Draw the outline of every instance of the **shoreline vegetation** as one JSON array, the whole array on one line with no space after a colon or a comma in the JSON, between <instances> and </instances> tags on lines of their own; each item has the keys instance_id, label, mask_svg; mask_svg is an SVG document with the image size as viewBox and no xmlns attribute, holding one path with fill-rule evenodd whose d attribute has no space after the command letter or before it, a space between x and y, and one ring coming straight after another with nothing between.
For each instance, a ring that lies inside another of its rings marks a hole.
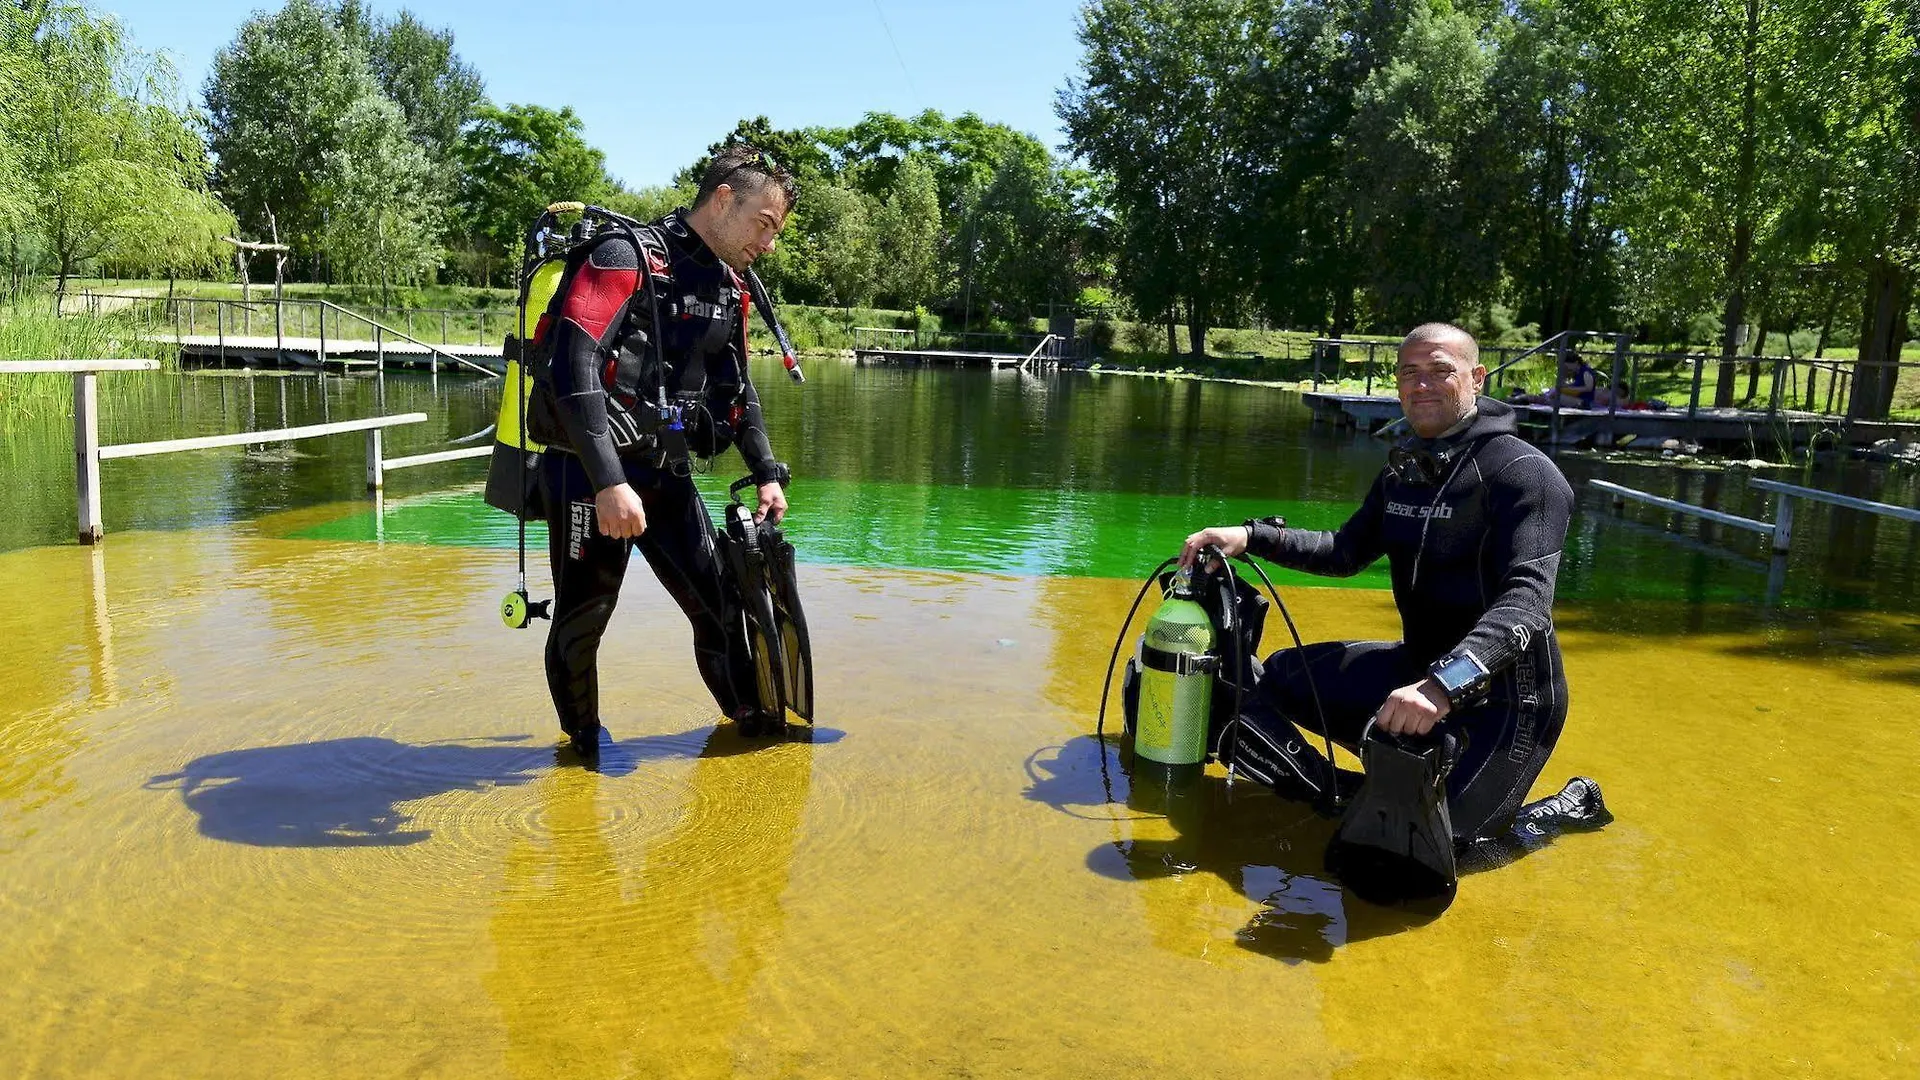
<instances>
[{"instance_id":1,"label":"shoreline vegetation","mask_svg":"<svg viewBox=\"0 0 1920 1080\"><path fill-rule=\"evenodd\" d=\"M1092 361L1067 366L1091 373L1219 382L1292 390L1362 393L1368 388L1363 349L1347 348L1338 380L1324 361L1319 384L1313 382L1312 333L1258 328L1227 328L1214 331L1206 359L1139 348L1151 335L1164 344L1165 328L1120 319L1079 319L1077 332L1107 346L1096 350ZM90 279L69 282L67 316L53 318L50 293L26 296L0 308L0 359L144 356L159 358L166 367L177 367L178 351L171 345L141 340L124 314L75 311L88 294L144 295L156 300L240 300L242 288L238 282ZM513 311L510 291L442 286L409 291L406 307L379 308L366 288L294 283L283 290L288 301L323 299L394 322L407 321L428 340L439 340L444 329L454 340L479 341L474 313L489 312L488 341L502 336ZM960 333L926 312L871 308L829 308L795 304L781 306L782 319L802 357L850 356L855 328L916 329L928 335ZM1709 343L1631 346L1639 365L1635 398L1683 405L1691 391L1692 367L1675 353L1708 358L1703 384L1711 391L1720 363ZM18 376L0 380L0 418L40 412L67 395L64 376ZM1497 397L1517 388L1535 393L1554 380L1554 360L1546 355L1527 359L1503 374L1491 388ZM1903 369L1890 419L1920 422L1920 366ZM1394 339L1375 335L1345 339L1377 347L1371 385L1374 394L1390 394ZM1044 333L1045 319L976 321L966 332L1015 336ZM1772 395L1772 366L1763 362L1749 407L1765 408ZM1813 359L1800 351L1805 342L1775 333L1768 342L1803 365ZM261 318L270 318L272 286L253 285L248 291ZM1508 337L1486 348L1522 349L1536 343ZM1853 349L1833 348L1821 360L1853 360ZM1920 341L1907 346L1902 360L1920 365ZM756 334L756 350L771 346L769 337ZM1605 359L1589 358L1605 375ZM1748 359L1735 360L1745 378ZM424 321L403 319L406 311Z\"/></svg>"}]
</instances>

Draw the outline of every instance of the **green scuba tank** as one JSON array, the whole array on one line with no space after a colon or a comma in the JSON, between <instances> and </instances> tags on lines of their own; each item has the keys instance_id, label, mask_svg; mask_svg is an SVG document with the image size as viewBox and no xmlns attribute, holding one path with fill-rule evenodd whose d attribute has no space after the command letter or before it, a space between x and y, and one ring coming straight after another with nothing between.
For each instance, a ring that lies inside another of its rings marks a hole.
<instances>
[{"instance_id":1,"label":"green scuba tank","mask_svg":"<svg viewBox=\"0 0 1920 1080\"><path fill-rule=\"evenodd\" d=\"M1204 762L1214 675L1218 667L1212 622L1204 608L1192 598L1190 570L1175 575L1165 599L1152 616L1141 639L1138 717L1134 727L1134 749L1139 756L1162 764L1187 765Z\"/></svg>"}]
</instances>

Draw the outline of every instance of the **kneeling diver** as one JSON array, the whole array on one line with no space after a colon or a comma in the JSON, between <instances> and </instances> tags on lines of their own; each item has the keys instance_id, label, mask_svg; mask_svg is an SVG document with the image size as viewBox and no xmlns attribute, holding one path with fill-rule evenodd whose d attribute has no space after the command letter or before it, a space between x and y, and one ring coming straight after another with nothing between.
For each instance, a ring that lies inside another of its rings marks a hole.
<instances>
[{"instance_id":1,"label":"kneeling diver","mask_svg":"<svg viewBox=\"0 0 1920 1080\"><path fill-rule=\"evenodd\" d=\"M1308 573L1349 577L1386 555L1404 639L1313 643L1270 655L1239 716L1212 748L1224 765L1309 801L1340 787L1333 766L1293 724L1357 751L1367 772L1359 791L1350 794L1328 865L1364 897L1400 895L1423 884L1451 898L1456 853L1477 841L1599 827L1611 820L1595 781L1574 777L1559 794L1523 808L1522 803L1557 742L1567 713L1567 689L1551 616L1556 574L1573 504L1573 493L1553 461L1519 437L1511 409L1480 394L1486 376L1472 335L1449 324L1426 324L1409 333L1399 349L1398 393L1413 435L1396 446L1360 508L1337 532L1295 530L1276 517L1202 530L1187 539L1181 561L1190 566L1205 547L1217 547L1229 557L1247 553Z\"/></svg>"}]
</instances>

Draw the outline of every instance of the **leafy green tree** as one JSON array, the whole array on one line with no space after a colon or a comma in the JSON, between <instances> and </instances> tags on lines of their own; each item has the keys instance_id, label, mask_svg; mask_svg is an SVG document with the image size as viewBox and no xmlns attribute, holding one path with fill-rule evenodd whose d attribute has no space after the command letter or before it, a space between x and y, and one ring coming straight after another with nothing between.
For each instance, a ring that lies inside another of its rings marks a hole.
<instances>
[{"instance_id":1,"label":"leafy green tree","mask_svg":"<svg viewBox=\"0 0 1920 1080\"><path fill-rule=\"evenodd\" d=\"M24 75L9 94L5 141L16 148L11 156L25 182L14 211L43 240L56 265L56 296L64 296L65 282L81 264L104 258L145 266L204 264L232 217L206 192L206 154L185 113L174 108L175 82L169 65L131 49L114 19L96 17L76 4L50 4L28 13L32 26L9 20L7 47L28 62L11 66Z\"/></svg>"},{"instance_id":2,"label":"leafy green tree","mask_svg":"<svg viewBox=\"0 0 1920 1080\"><path fill-rule=\"evenodd\" d=\"M605 172L604 154L584 141L582 121L568 107L557 111L536 105L516 104L500 108L484 104L462 136L456 152L461 177L455 204L467 242L482 258L482 281L493 278L493 269L506 267L519 254L527 227L548 204L561 201L598 201L615 191Z\"/></svg>"},{"instance_id":3,"label":"leafy green tree","mask_svg":"<svg viewBox=\"0 0 1920 1080\"><path fill-rule=\"evenodd\" d=\"M1461 13L1414 5L1390 62L1374 69L1360 87L1347 139L1345 176L1375 321L1398 327L1455 315L1489 300L1500 281L1501 237L1488 226L1502 211L1500 185L1515 164L1495 155L1491 132L1494 115L1489 80L1494 62L1476 20Z\"/></svg>"},{"instance_id":4,"label":"leafy green tree","mask_svg":"<svg viewBox=\"0 0 1920 1080\"><path fill-rule=\"evenodd\" d=\"M874 217L877 252L876 290L882 298L902 307L922 306L938 295L941 287L941 239L943 222L936 179L930 166L921 158L909 158L897 171L892 189Z\"/></svg>"},{"instance_id":5,"label":"leafy green tree","mask_svg":"<svg viewBox=\"0 0 1920 1080\"><path fill-rule=\"evenodd\" d=\"M1047 311L1050 305L1070 303L1077 294L1076 257L1080 247L1080 224L1069 185L1044 148L1011 144L978 199L970 205L966 224L977 262L972 276L984 284L974 304L997 301L1000 306L1023 313Z\"/></svg>"},{"instance_id":6,"label":"leafy green tree","mask_svg":"<svg viewBox=\"0 0 1920 1080\"><path fill-rule=\"evenodd\" d=\"M1248 0L1099 0L1083 9L1079 38L1085 49L1081 72L1061 94L1058 110L1067 128L1070 148L1094 168L1110 175L1117 223L1115 240L1121 287L1140 313L1173 322L1176 314L1185 315L1192 355L1204 356L1206 334L1222 299L1245 289L1249 274L1232 240L1247 224L1251 169L1234 118L1258 56L1254 43L1266 21L1264 7Z\"/></svg>"},{"instance_id":7,"label":"leafy green tree","mask_svg":"<svg viewBox=\"0 0 1920 1080\"><path fill-rule=\"evenodd\" d=\"M1716 405L1731 405L1735 394L1736 357L1755 279L1767 269L1759 258L1780 248L1772 242L1801 175L1806 99L1803 43L1794 32L1793 8L1811 0L1647 0L1643 3L1610 6L1599 34L1626 77L1638 88L1628 118L1633 125L1624 149L1634 182L1619 189L1616 204L1629 244L1656 296L1669 296L1668 306L1701 308L1717 300L1723 305L1720 373L1713 400Z\"/></svg>"},{"instance_id":8,"label":"leafy green tree","mask_svg":"<svg viewBox=\"0 0 1920 1080\"><path fill-rule=\"evenodd\" d=\"M324 153L320 193L325 223L322 239L334 271L343 281L381 284L384 304L391 284L417 280L439 262L440 204L431 197L431 166L424 151L413 141L400 108L384 96L370 95L357 100L339 120L337 145Z\"/></svg>"},{"instance_id":9,"label":"leafy green tree","mask_svg":"<svg viewBox=\"0 0 1920 1080\"><path fill-rule=\"evenodd\" d=\"M384 94L400 107L410 132L437 170L449 170L455 163L455 154L462 128L474 117L485 99L483 81L477 71L456 54L451 30L429 28L405 9L390 19L377 18L360 0L345 0L335 17L352 43L365 54Z\"/></svg>"},{"instance_id":10,"label":"leafy green tree","mask_svg":"<svg viewBox=\"0 0 1920 1080\"><path fill-rule=\"evenodd\" d=\"M1534 326L1547 336L1564 330L1612 327L1621 303L1623 249L1608 211L1625 180L1621 162L1621 138L1632 127L1625 97L1632 90L1601 43L1602 13L1613 0L1527 0L1494 21L1490 32L1496 54L1488 85L1495 113L1489 132L1488 159L1504 166L1486 179L1505 188L1493 196L1500 215L1491 224L1500 246L1516 321Z\"/></svg>"},{"instance_id":11,"label":"leafy green tree","mask_svg":"<svg viewBox=\"0 0 1920 1080\"><path fill-rule=\"evenodd\" d=\"M796 213L798 219L789 228L794 237L776 250L778 279L785 288L782 297L850 307L868 306L873 300L879 268L879 253L874 226L875 211L871 200L860 191L834 183L825 183L808 192Z\"/></svg>"},{"instance_id":12,"label":"leafy green tree","mask_svg":"<svg viewBox=\"0 0 1920 1080\"><path fill-rule=\"evenodd\" d=\"M293 263L314 268L328 223L318 184L327 173L327 158L342 146L342 118L369 115L361 101L385 97L364 55L338 23L332 11L314 0L289 0L277 13L256 13L241 26L233 42L215 56L205 89L211 149L216 158L215 186L250 235L265 235L271 211L283 240L293 246Z\"/></svg>"},{"instance_id":13,"label":"leafy green tree","mask_svg":"<svg viewBox=\"0 0 1920 1080\"><path fill-rule=\"evenodd\" d=\"M796 177L804 195L806 188L832 175L832 163L815 130L786 130L774 128L765 115L749 119L741 119L726 137L710 145L706 153L675 176L675 186L695 189L712 157L726 147L736 143L746 143L772 155L776 163Z\"/></svg>"},{"instance_id":14,"label":"leafy green tree","mask_svg":"<svg viewBox=\"0 0 1920 1080\"><path fill-rule=\"evenodd\" d=\"M1823 65L1816 70L1825 79L1815 97L1823 106L1812 174L1824 178L1817 214L1825 229L1819 253L1830 256L1841 273L1866 285L1859 310L1858 359L1847 413L1856 418L1885 418L1891 409L1902 345L1912 336L1911 314L1920 277L1920 8L1894 0L1842 0L1838 3L1801 8L1795 28Z\"/></svg>"},{"instance_id":15,"label":"leafy green tree","mask_svg":"<svg viewBox=\"0 0 1920 1080\"><path fill-rule=\"evenodd\" d=\"M620 187L600 197L602 206L640 221L650 222L658 219L677 209L691 207L697 191L695 185L683 183L674 185L661 185L644 188L635 191Z\"/></svg>"}]
</instances>

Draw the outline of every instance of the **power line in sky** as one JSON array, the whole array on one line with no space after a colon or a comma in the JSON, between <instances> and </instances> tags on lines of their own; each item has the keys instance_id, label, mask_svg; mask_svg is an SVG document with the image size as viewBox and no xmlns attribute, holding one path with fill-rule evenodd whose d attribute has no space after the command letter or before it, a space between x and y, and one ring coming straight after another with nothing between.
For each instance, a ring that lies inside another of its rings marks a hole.
<instances>
[{"instance_id":1,"label":"power line in sky","mask_svg":"<svg viewBox=\"0 0 1920 1080\"><path fill-rule=\"evenodd\" d=\"M918 93L909 70L881 6L879 0L872 0L874 8L899 64L915 105L919 100Z\"/></svg>"}]
</instances>

